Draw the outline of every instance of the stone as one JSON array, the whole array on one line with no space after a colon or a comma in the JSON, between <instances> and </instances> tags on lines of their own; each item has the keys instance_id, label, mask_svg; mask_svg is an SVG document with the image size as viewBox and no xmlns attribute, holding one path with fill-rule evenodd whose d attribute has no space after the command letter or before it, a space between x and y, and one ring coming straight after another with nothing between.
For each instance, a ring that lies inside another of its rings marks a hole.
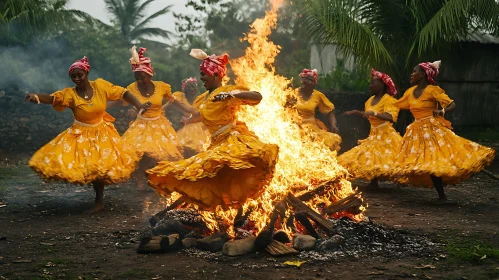
<instances>
[{"instance_id":1,"label":"stone","mask_svg":"<svg viewBox=\"0 0 499 280\"><path fill-rule=\"evenodd\" d=\"M313 237L309 235L296 234L298 235L294 235L293 240L293 247L296 249L301 251L310 250L314 249L316 245L316 238Z\"/></svg>"},{"instance_id":2,"label":"stone","mask_svg":"<svg viewBox=\"0 0 499 280\"><path fill-rule=\"evenodd\" d=\"M321 243L319 247L322 250L334 250L339 249L339 248L344 241L344 237L340 235L335 235Z\"/></svg>"},{"instance_id":3,"label":"stone","mask_svg":"<svg viewBox=\"0 0 499 280\"><path fill-rule=\"evenodd\" d=\"M183 247L186 249L192 248L197 246L197 242L198 243L196 238L184 238L182 241Z\"/></svg>"},{"instance_id":4,"label":"stone","mask_svg":"<svg viewBox=\"0 0 499 280\"><path fill-rule=\"evenodd\" d=\"M212 252L216 252L221 251L224 245L229 239L229 237L227 233L223 232L219 232L212 235L204 237L204 238L198 240L197 247L198 248L204 250L206 250Z\"/></svg>"},{"instance_id":5,"label":"stone","mask_svg":"<svg viewBox=\"0 0 499 280\"><path fill-rule=\"evenodd\" d=\"M255 245L256 238L255 236L251 236L246 238L232 241L229 241L224 244L222 251L223 254L230 256L238 256L253 252L256 250Z\"/></svg>"}]
</instances>

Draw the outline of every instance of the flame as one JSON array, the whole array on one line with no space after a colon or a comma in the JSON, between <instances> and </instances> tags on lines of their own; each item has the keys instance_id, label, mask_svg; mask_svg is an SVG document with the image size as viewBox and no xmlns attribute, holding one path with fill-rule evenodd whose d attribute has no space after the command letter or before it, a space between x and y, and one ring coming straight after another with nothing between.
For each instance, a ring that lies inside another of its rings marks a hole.
<instances>
[{"instance_id":1,"label":"flame","mask_svg":"<svg viewBox=\"0 0 499 280\"><path fill-rule=\"evenodd\" d=\"M273 179L259 199L246 201L243 209L256 208L250 216L250 220L255 223L255 228L259 231L265 227L274 208L274 204L284 198L288 192L298 195L304 192L312 190L321 185L334 181L325 195L317 196L307 203L313 209L317 210L319 203L327 206L338 200L354 193L350 182L346 180L347 172L337 161L337 153L332 151L321 142L310 140L293 120L297 120L297 112L285 108L286 96L295 95L294 90L289 88L292 81L275 73L274 63L280 47L269 41L268 37L277 24L277 11L283 0L271 0L271 9L267 11L265 17L257 20L251 25L251 30L244 39L250 44L243 57L231 61L232 68L236 77L236 84L245 86L259 92L263 95L263 100L259 105L254 107L246 106L238 112L238 118L246 123L251 131L256 133L262 142L277 144L280 148L278 161ZM215 213L205 212L201 213L212 229L220 229L216 222L222 219L230 226L238 210L223 211L218 208ZM347 215L356 221L363 218L362 214L353 215L343 212L338 216ZM282 229L287 229L285 225L281 225Z\"/></svg>"}]
</instances>

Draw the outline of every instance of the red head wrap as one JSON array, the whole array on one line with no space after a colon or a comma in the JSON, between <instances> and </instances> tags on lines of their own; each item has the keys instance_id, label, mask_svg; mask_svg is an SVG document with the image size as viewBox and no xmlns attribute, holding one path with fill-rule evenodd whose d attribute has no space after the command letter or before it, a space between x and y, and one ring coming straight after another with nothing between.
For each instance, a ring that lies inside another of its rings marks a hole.
<instances>
[{"instance_id":1,"label":"red head wrap","mask_svg":"<svg viewBox=\"0 0 499 280\"><path fill-rule=\"evenodd\" d=\"M145 48L140 48L138 52L136 50L136 46L133 46L131 50L132 56L131 60L130 58L130 63L132 67L132 71L134 72L138 72L139 71L144 72L150 75L151 76L153 76L153 67L152 67L150 58L144 56L144 53L148 50Z\"/></svg>"},{"instance_id":2,"label":"red head wrap","mask_svg":"<svg viewBox=\"0 0 499 280\"><path fill-rule=\"evenodd\" d=\"M70 76L72 72L76 69L81 69L88 73L91 67L89 63L88 64L88 59L85 55L82 59L78 60L71 65L68 71L68 75Z\"/></svg>"},{"instance_id":3,"label":"red head wrap","mask_svg":"<svg viewBox=\"0 0 499 280\"><path fill-rule=\"evenodd\" d=\"M303 69L303 71L298 75L301 77L309 77L313 79L316 85L318 82L318 71L315 69L312 70L308 69Z\"/></svg>"},{"instance_id":4,"label":"red head wrap","mask_svg":"<svg viewBox=\"0 0 499 280\"><path fill-rule=\"evenodd\" d=\"M393 81L391 78L391 77L384 73L377 71L374 69L371 70L372 79L380 79L387 87L387 94L388 92L392 96L397 94L397 91Z\"/></svg>"},{"instance_id":5,"label":"red head wrap","mask_svg":"<svg viewBox=\"0 0 499 280\"><path fill-rule=\"evenodd\" d=\"M203 51L199 49L192 49L190 55L198 59L203 60L200 66L200 70L207 74L211 76L217 74L221 77L224 77L226 73L226 66L229 62L229 58L227 54L223 54L219 56L213 55L209 56Z\"/></svg>"},{"instance_id":6,"label":"red head wrap","mask_svg":"<svg viewBox=\"0 0 499 280\"><path fill-rule=\"evenodd\" d=\"M186 87L190 84L194 84L194 86L197 86L197 79L195 77L191 77L187 79L186 78L183 82L182 80L182 91L184 92Z\"/></svg>"},{"instance_id":7,"label":"red head wrap","mask_svg":"<svg viewBox=\"0 0 499 280\"><path fill-rule=\"evenodd\" d=\"M440 60L431 63L429 62L425 62L418 64L418 65L422 67L422 68L425 72L428 80L431 84L436 84L435 78L439 73L439 69L441 62Z\"/></svg>"}]
</instances>

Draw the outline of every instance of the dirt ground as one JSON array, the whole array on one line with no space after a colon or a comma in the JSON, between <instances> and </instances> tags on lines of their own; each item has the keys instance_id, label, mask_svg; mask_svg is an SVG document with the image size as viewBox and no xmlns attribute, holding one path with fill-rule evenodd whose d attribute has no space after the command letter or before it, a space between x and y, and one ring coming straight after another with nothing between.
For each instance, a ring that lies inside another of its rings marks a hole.
<instances>
[{"instance_id":1,"label":"dirt ground","mask_svg":"<svg viewBox=\"0 0 499 280\"><path fill-rule=\"evenodd\" d=\"M380 191L365 191L364 196L369 205L366 215L374 222L396 229L404 229L413 234L427 237L439 245L434 252L401 258L368 254L354 258L341 258L325 262L308 260L300 268L282 265L287 260L297 260L299 257L275 258L263 253L231 258L215 255L209 258L197 256L184 251L158 255L142 255L136 253L140 231L150 216L160 209L157 196L152 190L140 191L132 184L108 187L105 192L107 207L106 211L96 214L86 214L82 212L92 205L93 193L92 188L58 183L44 184L27 166L27 155L16 155L2 160L0 167L0 279L348 279L499 279L499 199L499 183L482 174L456 186L447 187L447 194L455 203L443 206L432 204L436 194L432 189L401 187L391 184L383 184ZM499 173L496 165L490 170ZM363 182L354 182L362 188Z\"/></svg>"}]
</instances>

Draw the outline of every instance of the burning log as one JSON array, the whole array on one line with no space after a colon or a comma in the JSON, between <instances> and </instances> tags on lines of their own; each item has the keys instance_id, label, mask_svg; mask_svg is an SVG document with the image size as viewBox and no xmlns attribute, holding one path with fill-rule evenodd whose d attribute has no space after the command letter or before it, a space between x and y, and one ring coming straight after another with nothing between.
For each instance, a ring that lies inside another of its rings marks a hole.
<instances>
[{"instance_id":1,"label":"burning log","mask_svg":"<svg viewBox=\"0 0 499 280\"><path fill-rule=\"evenodd\" d=\"M296 220L306 229L307 233L315 238L319 238L319 236L313 225L312 225L310 221L305 214L299 213L297 213L296 216Z\"/></svg>"},{"instance_id":2,"label":"burning log","mask_svg":"<svg viewBox=\"0 0 499 280\"><path fill-rule=\"evenodd\" d=\"M328 231L332 233L334 225L332 222L325 218L320 215L320 214L313 210L304 203L299 199L292 194L288 193L286 200L293 208L295 211L295 215L302 214L309 218L313 221L318 225L322 227Z\"/></svg>"},{"instance_id":3,"label":"burning log","mask_svg":"<svg viewBox=\"0 0 499 280\"><path fill-rule=\"evenodd\" d=\"M167 212L176 208L179 207L185 203L185 201L183 197L181 197L179 198L169 206L163 210L157 213L149 219L149 223L154 227L159 221L163 219Z\"/></svg>"},{"instance_id":4,"label":"burning log","mask_svg":"<svg viewBox=\"0 0 499 280\"><path fill-rule=\"evenodd\" d=\"M276 209L274 209L271 216L270 221L267 225L258 235L255 242L255 247L258 249L262 249L264 248L272 242L273 238L273 232L275 227L275 223L276 223L279 217L279 211Z\"/></svg>"},{"instance_id":5,"label":"burning log","mask_svg":"<svg viewBox=\"0 0 499 280\"><path fill-rule=\"evenodd\" d=\"M264 248L266 251L273 256L285 256L289 255L298 254L299 252L293 248L286 245L278 241L274 240Z\"/></svg>"},{"instance_id":6,"label":"burning log","mask_svg":"<svg viewBox=\"0 0 499 280\"><path fill-rule=\"evenodd\" d=\"M357 197L360 193L361 192L356 192L351 195L344 198L332 204L324 209L324 213L329 214L331 214L345 210L349 210L353 214L358 214L359 208L362 204L362 200L361 199Z\"/></svg>"},{"instance_id":7,"label":"burning log","mask_svg":"<svg viewBox=\"0 0 499 280\"><path fill-rule=\"evenodd\" d=\"M338 177L336 180L328 182L327 183L320 186L297 197L299 199L303 201L307 201L311 199L316 195L320 195L327 191L333 185L340 182L340 180Z\"/></svg>"},{"instance_id":8,"label":"burning log","mask_svg":"<svg viewBox=\"0 0 499 280\"><path fill-rule=\"evenodd\" d=\"M143 254L162 253L177 250L181 248L182 244L180 238L178 234L171 234L173 235L166 236L162 235L160 236L144 237L141 241L137 250L137 253Z\"/></svg>"}]
</instances>

